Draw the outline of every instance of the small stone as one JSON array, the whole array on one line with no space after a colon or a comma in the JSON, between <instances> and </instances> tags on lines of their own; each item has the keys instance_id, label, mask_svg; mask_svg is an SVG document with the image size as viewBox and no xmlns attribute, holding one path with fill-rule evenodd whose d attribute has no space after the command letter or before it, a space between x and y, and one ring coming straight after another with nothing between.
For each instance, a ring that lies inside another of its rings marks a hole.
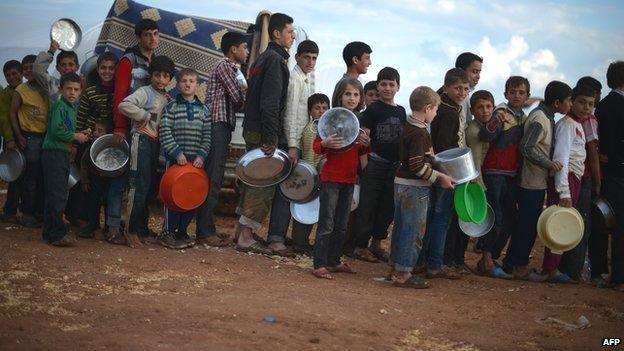
<instances>
[{"instance_id":1,"label":"small stone","mask_svg":"<svg viewBox=\"0 0 624 351\"><path fill-rule=\"evenodd\" d=\"M311 343L315 344L319 344L320 342L320 338L318 337L313 337L308 340Z\"/></svg>"},{"instance_id":2,"label":"small stone","mask_svg":"<svg viewBox=\"0 0 624 351\"><path fill-rule=\"evenodd\" d=\"M381 314L385 314L384 315L388 313L388 311L384 309L380 309L379 313Z\"/></svg>"},{"instance_id":3,"label":"small stone","mask_svg":"<svg viewBox=\"0 0 624 351\"><path fill-rule=\"evenodd\" d=\"M117 261L119 262L123 262L122 258L118 258Z\"/></svg>"}]
</instances>

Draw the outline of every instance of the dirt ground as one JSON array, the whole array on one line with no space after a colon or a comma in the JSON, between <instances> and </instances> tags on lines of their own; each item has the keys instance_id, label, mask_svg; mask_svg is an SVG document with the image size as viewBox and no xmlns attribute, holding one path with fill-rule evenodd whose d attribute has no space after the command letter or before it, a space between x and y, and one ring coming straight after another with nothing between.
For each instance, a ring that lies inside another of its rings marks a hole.
<instances>
[{"instance_id":1,"label":"dirt ground","mask_svg":"<svg viewBox=\"0 0 624 351\"><path fill-rule=\"evenodd\" d=\"M367 350L599 350L605 337L624 337L624 294L608 289L598 289L585 284L566 286L497 280L471 275L459 281L433 280L429 290L414 290L395 288L381 280L388 266L346 259L359 273L354 275L337 275L333 281L319 280L310 275L311 259L283 259L238 253L231 248L220 249L197 247L183 251L168 250L156 245L134 250L84 238L73 248L55 248L41 242L39 231L25 229L13 224L1 223L0 231L0 350ZM555 319L574 325L582 315L590 322L589 328L568 330L560 323L541 325ZM235 217L219 216L218 224L225 232L234 233ZM533 264L537 266L542 250L539 246L533 253ZM476 263L476 254L470 251L467 255L470 266ZM159 218L153 218L154 229L159 228Z\"/></svg>"}]
</instances>

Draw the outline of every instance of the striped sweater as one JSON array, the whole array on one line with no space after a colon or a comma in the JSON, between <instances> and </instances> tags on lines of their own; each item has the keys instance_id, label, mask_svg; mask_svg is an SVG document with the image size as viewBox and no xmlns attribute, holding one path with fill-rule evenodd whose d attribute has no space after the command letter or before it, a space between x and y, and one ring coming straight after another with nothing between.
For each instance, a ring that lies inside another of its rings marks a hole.
<instances>
[{"instance_id":1,"label":"striped sweater","mask_svg":"<svg viewBox=\"0 0 624 351\"><path fill-rule=\"evenodd\" d=\"M318 134L317 131L317 120L312 120L312 118L304 128L302 134L301 141L302 159L315 167L317 167L319 163L323 156L318 154L314 153L313 144Z\"/></svg>"},{"instance_id":2,"label":"striped sweater","mask_svg":"<svg viewBox=\"0 0 624 351\"><path fill-rule=\"evenodd\" d=\"M439 173L432 168L433 152L433 147L430 135L424 122L408 117L400 139L399 152L399 157L400 165L396 173L394 183L398 184L414 186L431 186L437 179Z\"/></svg>"},{"instance_id":3,"label":"striped sweater","mask_svg":"<svg viewBox=\"0 0 624 351\"><path fill-rule=\"evenodd\" d=\"M197 97L191 102L185 100L180 93L176 99L170 102L166 105L160 125L160 141L167 157L173 162L182 152L191 163L194 158L198 156L204 159L208 156L211 142L211 117L208 109Z\"/></svg>"},{"instance_id":4,"label":"striped sweater","mask_svg":"<svg viewBox=\"0 0 624 351\"><path fill-rule=\"evenodd\" d=\"M96 121L104 120L108 121L109 126L112 126L113 120L113 86L101 86L98 82L98 84L87 87L82 93L78 110L76 130L82 131L88 128L92 130L94 129Z\"/></svg>"}]
</instances>

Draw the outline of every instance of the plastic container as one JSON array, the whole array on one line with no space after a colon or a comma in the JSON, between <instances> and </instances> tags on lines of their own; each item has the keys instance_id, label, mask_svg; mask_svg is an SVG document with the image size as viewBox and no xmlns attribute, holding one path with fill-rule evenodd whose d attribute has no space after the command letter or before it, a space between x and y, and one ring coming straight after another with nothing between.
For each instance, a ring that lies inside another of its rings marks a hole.
<instances>
[{"instance_id":1,"label":"plastic container","mask_svg":"<svg viewBox=\"0 0 624 351\"><path fill-rule=\"evenodd\" d=\"M487 202L484 190L480 184L476 183L466 183L457 186L455 189L454 200L455 209L460 219L465 222L470 222L478 224L482 224L486 218L487 212Z\"/></svg>"},{"instance_id":2,"label":"plastic container","mask_svg":"<svg viewBox=\"0 0 624 351\"><path fill-rule=\"evenodd\" d=\"M161 198L167 208L176 211L184 212L193 210L200 206L205 200L208 194L210 185L209 178L204 170L194 167L190 162L182 166L176 164L168 168L161 180L159 188Z\"/></svg>"}]
</instances>

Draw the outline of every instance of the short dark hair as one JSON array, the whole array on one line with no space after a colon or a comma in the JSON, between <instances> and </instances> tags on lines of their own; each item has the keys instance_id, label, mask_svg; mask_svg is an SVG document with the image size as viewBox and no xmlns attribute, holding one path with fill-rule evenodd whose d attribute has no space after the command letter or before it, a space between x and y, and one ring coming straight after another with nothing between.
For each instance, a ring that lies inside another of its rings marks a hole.
<instances>
[{"instance_id":1,"label":"short dark hair","mask_svg":"<svg viewBox=\"0 0 624 351\"><path fill-rule=\"evenodd\" d=\"M56 62L57 67L63 59L68 58L73 59L76 65L79 65L79 60L77 55L76 52L72 51L68 51L60 50L59 54L57 55Z\"/></svg>"},{"instance_id":2,"label":"short dark hair","mask_svg":"<svg viewBox=\"0 0 624 351\"><path fill-rule=\"evenodd\" d=\"M476 105L477 101L480 100L486 100L491 102L494 107L495 105L495 101L493 96L489 91L485 90L478 90L473 93L470 98L470 105L472 106Z\"/></svg>"},{"instance_id":3,"label":"short dark hair","mask_svg":"<svg viewBox=\"0 0 624 351\"><path fill-rule=\"evenodd\" d=\"M585 96L595 98L596 94L596 90L592 87L588 85L576 85L572 90L572 100L574 100L578 97L581 96Z\"/></svg>"},{"instance_id":4,"label":"short dark hair","mask_svg":"<svg viewBox=\"0 0 624 351\"><path fill-rule=\"evenodd\" d=\"M375 80L371 81L370 81L365 84L363 90L364 88L364 93L371 90L377 90L377 81Z\"/></svg>"},{"instance_id":5,"label":"short dark hair","mask_svg":"<svg viewBox=\"0 0 624 351\"><path fill-rule=\"evenodd\" d=\"M62 87L67 83L71 82L78 83L82 85L82 81L80 77L77 73L73 72L69 73L67 73L61 76L59 86Z\"/></svg>"},{"instance_id":6,"label":"short dark hair","mask_svg":"<svg viewBox=\"0 0 624 351\"><path fill-rule=\"evenodd\" d=\"M362 42L354 41L356 42L351 42L346 45L343 50L342 56L344 61L349 68L354 64L352 58L356 57L360 59L365 53L370 54L372 53L372 50L368 44Z\"/></svg>"},{"instance_id":7,"label":"short dark hair","mask_svg":"<svg viewBox=\"0 0 624 351\"><path fill-rule=\"evenodd\" d=\"M546 87L544 93L544 102L548 105L553 105L555 101L560 100L558 101L562 101L567 98L572 96L572 90L569 85L560 81L551 81Z\"/></svg>"},{"instance_id":8,"label":"short dark hair","mask_svg":"<svg viewBox=\"0 0 624 351\"><path fill-rule=\"evenodd\" d=\"M36 60L36 55L32 54L31 54L24 56L24 57L21 62L22 66L26 64L34 64L34 63Z\"/></svg>"},{"instance_id":9,"label":"short dark hair","mask_svg":"<svg viewBox=\"0 0 624 351\"><path fill-rule=\"evenodd\" d=\"M505 84L505 94L510 88L514 88L517 87L524 84L527 90L527 94L530 94L530 84L527 78L520 76L510 76L507 80Z\"/></svg>"},{"instance_id":10,"label":"short dark hair","mask_svg":"<svg viewBox=\"0 0 624 351\"><path fill-rule=\"evenodd\" d=\"M318 46L314 41L310 40L305 40L298 44L296 55L297 54L298 55L307 53L318 54L319 52L319 48Z\"/></svg>"},{"instance_id":11,"label":"short dark hair","mask_svg":"<svg viewBox=\"0 0 624 351\"><path fill-rule=\"evenodd\" d=\"M610 64L607 71L606 76L607 80L607 84L609 88L614 89L621 88L624 84L624 61L615 61Z\"/></svg>"},{"instance_id":12,"label":"short dark hair","mask_svg":"<svg viewBox=\"0 0 624 351\"><path fill-rule=\"evenodd\" d=\"M242 44L246 42L247 40L246 36L242 33L236 32L228 32L223 35L221 42L221 50L225 56L229 53L231 47L237 47Z\"/></svg>"},{"instance_id":13,"label":"short dark hair","mask_svg":"<svg viewBox=\"0 0 624 351\"><path fill-rule=\"evenodd\" d=\"M175 65L173 61L169 57L160 55L162 56L157 56L153 58L150 64L147 72L151 75L156 72L161 72L168 73L172 79L175 75Z\"/></svg>"},{"instance_id":14,"label":"short dark hair","mask_svg":"<svg viewBox=\"0 0 624 351\"><path fill-rule=\"evenodd\" d=\"M341 100L342 96L345 92L348 86L356 87L359 91L360 95L360 101L354 110L358 111L362 109L364 102L363 94L364 94L362 85L360 81L354 78L347 77L349 78L344 78L339 81L332 95L332 107L342 107L342 103Z\"/></svg>"},{"instance_id":15,"label":"short dark hair","mask_svg":"<svg viewBox=\"0 0 624 351\"><path fill-rule=\"evenodd\" d=\"M458 82L465 83L469 83L469 80L466 71L460 68L452 68L446 72L444 80L444 85L448 87L449 86Z\"/></svg>"},{"instance_id":16,"label":"short dark hair","mask_svg":"<svg viewBox=\"0 0 624 351\"><path fill-rule=\"evenodd\" d=\"M11 70L16 69L21 75L22 71L22 65L19 61L15 60L8 60L3 66L3 72L5 75Z\"/></svg>"},{"instance_id":17,"label":"short dark hair","mask_svg":"<svg viewBox=\"0 0 624 351\"><path fill-rule=\"evenodd\" d=\"M142 35L144 31L151 30L159 30L159 28L157 22L151 19L143 19L136 23L135 26L134 30L136 36L140 36Z\"/></svg>"},{"instance_id":18,"label":"short dark hair","mask_svg":"<svg viewBox=\"0 0 624 351\"><path fill-rule=\"evenodd\" d=\"M119 60L117 56L113 53L109 51L106 51L99 55L97 61L97 66L99 66L102 62L107 61L113 61L116 66Z\"/></svg>"},{"instance_id":19,"label":"short dark hair","mask_svg":"<svg viewBox=\"0 0 624 351\"><path fill-rule=\"evenodd\" d=\"M199 75L197 71L191 68L183 68L178 72L176 77L177 81L180 81L182 77L191 75L197 77L195 78L199 79Z\"/></svg>"},{"instance_id":20,"label":"short dark hair","mask_svg":"<svg viewBox=\"0 0 624 351\"><path fill-rule=\"evenodd\" d=\"M275 13L270 16L268 30L270 39L274 39L273 32L276 30L281 32L288 24L292 24L294 22L293 18L285 14L281 13Z\"/></svg>"},{"instance_id":21,"label":"short dark hair","mask_svg":"<svg viewBox=\"0 0 624 351\"><path fill-rule=\"evenodd\" d=\"M378 85L380 81L385 80L392 80L396 81L397 84L400 85L400 77L399 72L395 69L391 67L384 67L378 72L377 79L377 81Z\"/></svg>"},{"instance_id":22,"label":"short dark hair","mask_svg":"<svg viewBox=\"0 0 624 351\"><path fill-rule=\"evenodd\" d=\"M576 84L577 86L582 85L584 85L592 87L596 92L597 93L601 91L602 89L602 84L596 79L590 76L584 76L578 80Z\"/></svg>"},{"instance_id":23,"label":"short dark hair","mask_svg":"<svg viewBox=\"0 0 624 351\"><path fill-rule=\"evenodd\" d=\"M328 96L324 94L320 93L317 93L310 95L307 101L308 113L310 113L314 105L318 103L326 103L329 108L330 104L330 101Z\"/></svg>"},{"instance_id":24,"label":"short dark hair","mask_svg":"<svg viewBox=\"0 0 624 351\"><path fill-rule=\"evenodd\" d=\"M455 65L456 68L460 68L464 70L467 70L470 65L475 61L483 62L483 58L473 53L469 52L464 52L459 55L456 60Z\"/></svg>"},{"instance_id":25,"label":"short dark hair","mask_svg":"<svg viewBox=\"0 0 624 351\"><path fill-rule=\"evenodd\" d=\"M104 127L107 131L107 132L111 129L112 125L112 121L109 119L104 118L100 118L100 119L95 120L94 124L98 124Z\"/></svg>"}]
</instances>

